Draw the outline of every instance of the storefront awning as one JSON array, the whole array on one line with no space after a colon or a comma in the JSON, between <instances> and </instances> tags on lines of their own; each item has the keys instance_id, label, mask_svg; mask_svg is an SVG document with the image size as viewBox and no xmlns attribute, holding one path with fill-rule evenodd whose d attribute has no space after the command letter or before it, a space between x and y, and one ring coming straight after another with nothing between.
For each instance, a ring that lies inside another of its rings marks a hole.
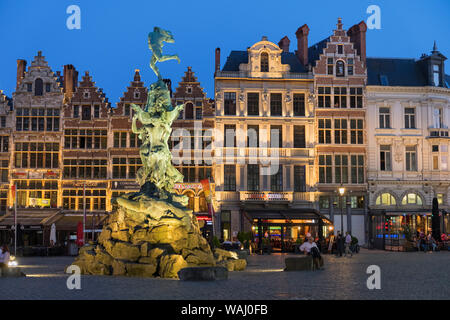
<instances>
[{"instance_id":1,"label":"storefront awning","mask_svg":"<svg viewBox=\"0 0 450 320\"><path fill-rule=\"evenodd\" d=\"M324 223L332 223L327 217L323 215L319 212L313 209L305 209L301 208L299 209L284 209L280 210L272 209L246 209L245 212L254 219L284 219L288 220L301 219L309 220L314 219L322 219Z\"/></svg>"},{"instance_id":2,"label":"storefront awning","mask_svg":"<svg viewBox=\"0 0 450 320\"><path fill-rule=\"evenodd\" d=\"M59 209L29 209L23 210L19 209L17 212L17 224L25 226L31 226L46 225L46 222L59 214ZM10 211L4 216L0 218L0 226L5 226L9 227L14 225L14 211Z\"/></svg>"},{"instance_id":3,"label":"storefront awning","mask_svg":"<svg viewBox=\"0 0 450 320\"><path fill-rule=\"evenodd\" d=\"M56 219L51 223L55 223L56 230L69 231L76 231L79 222L83 223L83 215L81 212L80 214L76 213L69 214L62 214ZM98 229L102 226L104 221L108 216L105 214L96 215L88 214L86 216L86 229L92 229L93 224L94 222L94 229Z\"/></svg>"}]
</instances>

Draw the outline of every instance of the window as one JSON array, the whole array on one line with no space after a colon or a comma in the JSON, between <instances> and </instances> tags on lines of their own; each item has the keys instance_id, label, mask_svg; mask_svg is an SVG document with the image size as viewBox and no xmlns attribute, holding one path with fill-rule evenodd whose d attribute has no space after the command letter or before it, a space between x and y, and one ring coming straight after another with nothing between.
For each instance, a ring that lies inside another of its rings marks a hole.
<instances>
[{"instance_id":1,"label":"window","mask_svg":"<svg viewBox=\"0 0 450 320\"><path fill-rule=\"evenodd\" d=\"M433 170L439 170L439 145L433 145L432 148L432 166Z\"/></svg>"},{"instance_id":2,"label":"window","mask_svg":"<svg viewBox=\"0 0 450 320\"><path fill-rule=\"evenodd\" d=\"M0 126L3 128L7 127L6 126L6 116L0 116Z\"/></svg>"},{"instance_id":3,"label":"window","mask_svg":"<svg viewBox=\"0 0 450 320\"><path fill-rule=\"evenodd\" d=\"M348 75L353 75L354 73L354 62L353 58L349 58L347 61L347 65Z\"/></svg>"},{"instance_id":4,"label":"window","mask_svg":"<svg viewBox=\"0 0 450 320\"><path fill-rule=\"evenodd\" d=\"M128 177L129 179L133 179L136 178L137 171L142 167L142 164L140 156L139 158L129 158L127 159L128 167Z\"/></svg>"},{"instance_id":5,"label":"window","mask_svg":"<svg viewBox=\"0 0 450 320\"><path fill-rule=\"evenodd\" d=\"M35 81L35 91L34 95L37 96L42 96L43 94L43 80L39 78L38 77Z\"/></svg>"},{"instance_id":6,"label":"window","mask_svg":"<svg viewBox=\"0 0 450 320\"><path fill-rule=\"evenodd\" d=\"M282 94L280 93L271 93L270 96L270 111L272 116L281 116L282 114Z\"/></svg>"},{"instance_id":7,"label":"window","mask_svg":"<svg viewBox=\"0 0 450 320\"><path fill-rule=\"evenodd\" d=\"M332 58L327 58L327 74L329 75L333 75L334 67L334 59Z\"/></svg>"},{"instance_id":8,"label":"window","mask_svg":"<svg viewBox=\"0 0 450 320\"><path fill-rule=\"evenodd\" d=\"M227 115L236 115L236 93L234 92L224 92L224 114Z\"/></svg>"},{"instance_id":9,"label":"window","mask_svg":"<svg viewBox=\"0 0 450 320\"><path fill-rule=\"evenodd\" d=\"M376 200L376 205L396 205L396 201L394 197L389 193L383 193L379 195Z\"/></svg>"},{"instance_id":10,"label":"window","mask_svg":"<svg viewBox=\"0 0 450 320\"><path fill-rule=\"evenodd\" d=\"M391 165L391 146L389 145L380 145L380 170L383 171L390 171L392 170Z\"/></svg>"},{"instance_id":11,"label":"window","mask_svg":"<svg viewBox=\"0 0 450 320\"><path fill-rule=\"evenodd\" d=\"M335 119L334 122L334 130L335 144L347 144L347 120L345 119Z\"/></svg>"},{"instance_id":12,"label":"window","mask_svg":"<svg viewBox=\"0 0 450 320\"><path fill-rule=\"evenodd\" d=\"M8 182L9 166L9 160L0 160L0 181L3 182Z\"/></svg>"},{"instance_id":13,"label":"window","mask_svg":"<svg viewBox=\"0 0 450 320\"><path fill-rule=\"evenodd\" d=\"M125 148L127 147L126 143L127 139L127 132L114 132L114 147L117 148Z\"/></svg>"},{"instance_id":14,"label":"window","mask_svg":"<svg viewBox=\"0 0 450 320\"><path fill-rule=\"evenodd\" d=\"M282 126L280 125L271 125L270 128L270 147L273 148L281 148L283 147L283 143Z\"/></svg>"},{"instance_id":15,"label":"window","mask_svg":"<svg viewBox=\"0 0 450 320\"><path fill-rule=\"evenodd\" d=\"M248 93L247 96L247 107L248 115L254 115L258 116L259 114L259 93Z\"/></svg>"},{"instance_id":16,"label":"window","mask_svg":"<svg viewBox=\"0 0 450 320\"><path fill-rule=\"evenodd\" d=\"M417 161L416 150L416 146L406 146L406 171L417 171Z\"/></svg>"},{"instance_id":17,"label":"window","mask_svg":"<svg viewBox=\"0 0 450 320\"><path fill-rule=\"evenodd\" d=\"M52 143L34 142L30 143L26 142L17 142L15 145L14 160L16 168L58 168L59 166L58 160L59 160L59 143Z\"/></svg>"},{"instance_id":18,"label":"window","mask_svg":"<svg viewBox=\"0 0 450 320\"><path fill-rule=\"evenodd\" d=\"M319 155L319 183L332 183L332 156L330 155Z\"/></svg>"},{"instance_id":19,"label":"window","mask_svg":"<svg viewBox=\"0 0 450 320\"><path fill-rule=\"evenodd\" d=\"M351 183L356 183L360 184L364 183L364 156L362 155L351 155Z\"/></svg>"},{"instance_id":20,"label":"window","mask_svg":"<svg viewBox=\"0 0 450 320\"><path fill-rule=\"evenodd\" d=\"M330 204L329 199L328 197L324 196L319 196L319 208L322 209L328 209Z\"/></svg>"},{"instance_id":21,"label":"window","mask_svg":"<svg viewBox=\"0 0 450 320\"><path fill-rule=\"evenodd\" d=\"M345 65L343 61L342 60L338 60L336 63L336 76L339 77L344 77L345 75Z\"/></svg>"},{"instance_id":22,"label":"window","mask_svg":"<svg viewBox=\"0 0 450 320\"><path fill-rule=\"evenodd\" d=\"M100 107L99 105L95 105L94 108L94 118L99 118L100 116Z\"/></svg>"},{"instance_id":23,"label":"window","mask_svg":"<svg viewBox=\"0 0 450 320\"><path fill-rule=\"evenodd\" d=\"M363 107L363 103L362 88L350 88L350 108L361 108Z\"/></svg>"},{"instance_id":24,"label":"window","mask_svg":"<svg viewBox=\"0 0 450 320\"><path fill-rule=\"evenodd\" d=\"M347 91L345 87L334 87L334 107L337 108L347 108Z\"/></svg>"},{"instance_id":25,"label":"window","mask_svg":"<svg viewBox=\"0 0 450 320\"><path fill-rule=\"evenodd\" d=\"M194 112L193 108L194 108L192 103L187 103L185 106L185 119L193 119L194 117L193 111Z\"/></svg>"},{"instance_id":26,"label":"window","mask_svg":"<svg viewBox=\"0 0 450 320\"><path fill-rule=\"evenodd\" d=\"M331 119L319 119L318 121L318 125L319 131L318 129L319 137L319 143L324 144L331 144Z\"/></svg>"},{"instance_id":27,"label":"window","mask_svg":"<svg viewBox=\"0 0 450 320\"><path fill-rule=\"evenodd\" d=\"M85 105L83 105L82 108L82 120L91 120L91 106Z\"/></svg>"},{"instance_id":28,"label":"window","mask_svg":"<svg viewBox=\"0 0 450 320\"><path fill-rule=\"evenodd\" d=\"M440 84L440 70L439 65L433 65L433 78L434 86L439 86Z\"/></svg>"},{"instance_id":29,"label":"window","mask_svg":"<svg viewBox=\"0 0 450 320\"><path fill-rule=\"evenodd\" d=\"M203 105L202 101L196 101L195 104L196 107L202 107Z\"/></svg>"},{"instance_id":30,"label":"window","mask_svg":"<svg viewBox=\"0 0 450 320\"><path fill-rule=\"evenodd\" d=\"M413 205L422 205L422 200L420 196L414 193L409 193L405 195L402 200L402 205L412 204Z\"/></svg>"},{"instance_id":31,"label":"window","mask_svg":"<svg viewBox=\"0 0 450 320\"><path fill-rule=\"evenodd\" d=\"M182 167L179 168L179 171L183 174L184 180L184 182L196 182L197 180L195 169L196 169L193 165L189 167L186 166Z\"/></svg>"},{"instance_id":32,"label":"window","mask_svg":"<svg viewBox=\"0 0 450 320\"><path fill-rule=\"evenodd\" d=\"M335 183L344 184L348 183L348 156L346 155L335 155Z\"/></svg>"},{"instance_id":33,"label":"window","mask_svg":"<svg viewBox=\"0 0 450 320\"><path fill-rule=\"evenodd\" d=\"M236 191L236 169L235 165L224 165L224 191Z\"/></svg>"},{"instance_id":34,"label":"window","mask_svg":"<svg viewBox=\"0 0 450 320\"><path fill-rule=\"evenodd\" d=\"M442 109L440 108L434 108L433 113L433 120L434 128L443 128L443 120Z\"/></svg>"},{"instance_id":35,"label":"window","mask_svg":"<svg viewBox=\"0 0 450 320\"><path fill-rule=\"evenodd\" d=\"M443 171L447 171L448 169L448 145L444 144L442 144L440 150L441 148L441 154L440 152L441 158L441 170Z\"/></svg>"},{"instance_id":36,"label":"window","mask_svg":"<svg viewBox=\"0 0 450 320\"><path fill-rule=\"evenodd\" d=\"M113 158L113 178L116 179L126 179L127 177L127 158Z\"/></svg>"},{"instance_id":37,"label":"window","mask_svg":"<svg viewBox=\"0 0 450 320\"><path fill-rule=\"evenodd\" d=\"M259 165L257 164L248 164L247 167L247 190L250 191L259 191Z\"/></svg>"},{"instance_id":38,"label":"window","mask_svg":"<svg viewBox=\"0 0 450 320\"><path fill-rule=\"evenodd\" d=\"M351 145L352 144L362 144L364 143L363 134L363 120L361 119L352 119L351 118L350 123Z\"/></svg>"},{"instance_id":39,"label":"window","mask_svg":"<svg viewBox=\"0 0 450 320\"><path fill-rule=\"evenodd\" d=\"M351 208L364 209L364 196L351 196L350 199L351 204Z\"/></svg>"},{"instance_id":40,"label":"window","mask_svg":"<svg viewBox=\"0 0 450 320\"><path fill-rule=\"evenodd\" d=\"M16 113L16 131L59 131L60 115L60 110L55 108L17 108Z\"/></svg>"},{"instance_id":41,"label":"window","mask_svg":"<svg viewBox=\"0 0 450 320\"><path fill-rule=\"evenodd\" d=\"M259 125L248 125L247 128L247 147L251 148L260 146L259 145Z\"/></svg>"},{"instance_id":42,"label":"window","mask_svg":"<svg viewBox=\"0 0 450 320\"><path fill-rule=\"evenodd\" d=\"M318 107L321 108L330 108L331 106L331 87L318 87Z\"/></svg>"},{"instance_id":43,"label":"window","mask_svg":"<svg viewBox=\"0 0 450 320\"><path fill-rule=\"evenodd\" d=\"M381 107L380 109L379 107L379 124L380 128L391 128L390 125L390 108Z\"/></svg>"},{"instance_id":44,"label":"window","mask_svg":"<svg viewBox=\"0 0 450 320\"><path fill-rule=\"evenodd\" d=\"M130 104L125 104L124 107L124 114L125 116L129 116L130 115L130 111L131 109Z\"/></svg>"},{"instance_id":45,"label":"window","mask_svg":"<svg viewBox=\"0 0 450 320\"><path fill-rule=\"evenodd\" d=\"M192 87L186 87L186 93L191 94L192 92Z\"/></svg>"},{"instance_id":46,"label":"window","mask_svg":"<svg viewBox=\"0 0 450 320\"><path fill-rule=\"evenodd\" d=\"M73 129L66 129L64 133L64 149L106 149L107 145L107 130L103 130L79 129L81 130Z\"/></svg>"},{"instance_id":47,"label":"window","mask_svg":"<svg viewBox=\"0 0 450 320\"><path fill-rule=\"evenodd\" d=\"M73 118L79 118L79 107L78 105L74 105L73 108Z\"/></svg>"},{"instance_id":48,"label":"window","mask_svg":"<svg viewBox=\"0 0 450 320\"><path fill-rule=\"evenodd\" d=\"M306 147L305 126L301 126L295 125L294 128L294 148L306 148Z\"/></svg>"},{"instance_id":49,"label":"window","mask_svg":"<svg viewBox=\"0 0 450 320\"><path fill-rule=\"evenodd\" d=\"M17 207L50 207L55 208L57 207L58 191L58 182L54 180L17 180L13 182L17 184Z\"/></svg>"},{"instance_id":50,"label":"window","mask_svg":"<svg viewBox=\"0 0 450 320\"><path fill-rule=\"evenodd\" d=\"M27 83L27 92L32 92L32 83Z\"/></svg>"},{"instance_id":51,"label":"window","mask_svg":"<svg viewBox=\"0 0 450 320\"><path fill-rule=\"evenodd\" d=\"M77 178L86 179L107 179L107 159L64 159L64 165L63 174L64 178L68 178L79 179Z\"/></svg>"},{"instance_id":52,"label":"window","mask_svg":"<svg viewBox=\"0 0 450 320\"><path fill-rule=\"evenodd\" d=\"M276 192L282 192L283 190L283 172L282 165L279 165L278 167L278 171L270 176L271 180L271 191Z\"/></svg>"},{"instance_id":53,"label":"window","mask_svg":"<svg viewBox=\"0 0 450 320\"><path fill-rule=\"evenodd\" d=\"M231 240L231 211L227 211L223 210L221 212L221 224L220 222L221 228L222 237L225 241L230 240Z\"/></svg>"},{"instance_id":54,"label":"window","mask_svg":"<svg viewBox=\"0 0 450 320\"><path fill-rule=\"evenodd\" d=\"M409 129L413 129L416 128L415 123L415 108L405 108L405 116L404 114L405 120L405 128Z\"/></svg>"},{"instance_id":55,"label":"window","mask_svg":"<svg viewBox=\"0 0 450 320\"><path fill-rule=\"evenodd\" d=\"M383 86L389 86L389 80L387 75L380 74L379 76L380 84Z\"/></svg>"},{"instance_id":56,"label":"window","mask_svg":"<svg viewBox=\"0 0 450 320\"><path fill-rule=\"evenodd\" d=\"M9 136L0 136L0 152L8 152L9 150Z\"/></svg>"},{"instance_id":57,"label":"window","mask_svg":"<svg viewBox=\"0 0 450 320\"><path fill-rule=\"evenodd\" d=\"M294 166L294 191L297 192L306 192L306 167L304 166Z\"/></svg>"},{"instance_id":58,"label":"window","mask_svg":"<svg viewBox=\"0 0 450 320\"><path fill-rule=\"evenodd\" d=\"M234 125L225 125L224 128L224 147L236 147L236 126Z\"/></svg>"},{"instance_id":59,"label":"window","mask_svg":"<svg viewBox=\"0 0 450 320\"><path fill-rule=\"evenodd\" d=\"M63 208L67 210L84 210L85 205L87 211L100 210L106 210L106 190L100 189L84 189L86 190L80 189L63 189Z\"/></svg>"},{"instance_id":60,"label":"window","mask_svg":"<svg viewBox=\"0 0 450 320\"><path fill-rule=\"evenodd\" d=\"M339 54L343 54L343 45L337 45L337 53Z\"/></svg>"},{"instance_id":61,"label":"window","mask_svg":"<svg viewBox=\"0 0 450 320\"><path fill-rule=\"evenodd\" d=\"M294 116L305 116L305 95L303 94L294 94L293 97L293 106Z\"/></svg>"},{"instance_id":62,"label":"window","mask_svg":"<svg viewBox=\"0 0 450 320\"><path fill-rule=\"evenodd\" d=\"M138 91L134 91L134 99L139 99L140 97L140 92Z\"/></svg>"},{"instance_id":63,"label":"window","mask_svg":"<svg viewBox=\"0 0 450 320\"><path fill-rule=\"evenodd\" d=\"M201 120L202 118L202 108L195 108L195 119L197 120Z\"/></svg>"},{"instance_id":64,"label":"window","mask_svg":"<svg viewBox=\"0 0 450 320\"><path fill-rule=\"evenodd\" d=\"M129 147L132 148L138 148L140 147L142 142L141 141L139 138L140 137L132 132L130 132L129 135Z\"/></svg>"},{"instance_id":65,"label":"window","mask_svg":"<svg viewBox=\"0 0 450 320\"><path fill-rule=\"evenodd\" d=\"M261 53L261 63L260 68L261 66L261 72L268 72L269 70L269 58L267 53L266 52L262 52L264 53Z\"/></svg>"},{"instance_id":66,"label":"window","mask_svg":"<svg viewBox=\"0 0 450 320\"><path fill-rule=\"evenodd\" d=\"M46 83L45 85L46 89L46 92L50 92L51 90L51 84L50 83Z\"/></svg>"},{"instance_id":67,"label":"window","mask_svg":"<svg viewBox=\"0 0 450 320\"><path fill-rule=\"evenodd\" d=\"M439 193L436 195L438 202L439 205L443 205L444 203L444 194L440 193Z\"/></svg>"}]
</instances>

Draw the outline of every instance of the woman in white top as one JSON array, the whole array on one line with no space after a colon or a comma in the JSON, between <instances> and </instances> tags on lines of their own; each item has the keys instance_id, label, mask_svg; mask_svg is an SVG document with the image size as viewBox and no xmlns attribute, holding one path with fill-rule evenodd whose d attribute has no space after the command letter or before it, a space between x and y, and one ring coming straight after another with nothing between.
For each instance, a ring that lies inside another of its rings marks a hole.
<instances>
[{"instance_id":1,"label":"woman in white top","mask_svg":"<svg viewBox=\"0 0 450 320\"><path fill-rule=\"evenodd\" d=\"M1 249L0 258L0 268L3 268L1 269L8 267L8 263L10 259L10 253L8 247L5 245L3 245Z\"/></svg>"}]
</instances>

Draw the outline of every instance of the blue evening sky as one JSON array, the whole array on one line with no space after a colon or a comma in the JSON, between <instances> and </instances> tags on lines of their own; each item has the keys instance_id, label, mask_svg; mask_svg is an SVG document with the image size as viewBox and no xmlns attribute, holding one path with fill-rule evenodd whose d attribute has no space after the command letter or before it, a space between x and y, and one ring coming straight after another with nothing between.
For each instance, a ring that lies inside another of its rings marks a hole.
<instances>
[{"instance_id":1,"label":"blue evening sky","mask_svg":"<svg viewBox=\"0 0 450 320\"><path fill-rule=\"evenodd\" d=\"M164 48L166 53L178 53L182 64L172 61L159 64L164 78L171 78L175 88L188 66L192 66L208 97L213 97L214 85L214 51L216 47L221 47L221 63L222 67L230 50L243 50L260 40L263 34L276 43L286 35L291 39L291 52L298 46L295 36L296 29L305 23L310 27L309 45L321 40L330 35L336 24L338 17L342 17L345 29L362 20L368 21L366 10L369 5L378 5L381 10L381 30L367 30L367 55L374 57L402 57L419 58L422 53L429 53L435 39L442 54L450 57L449 35L450 31L450 0L372 0L338 1L328 0L314 1L292 0L241 0L237 1L199 0L182 1L174 0L109 1L103 0L41 0L0 0L0 89L10 97L15 88L16 72L16 59L25 59L30 63L38 50L42 51L53 71L62 70L64 64L73 64L81 76L88 69L98 87L102 87L113 107L131 81L135 68L140 69L143 80L147 86L157 78L148 67L150 52L147 46L147 35L155 25L171 30L176 40L175 44L167 44ZM74 4L81 8L81 30L68 30L66 26L67 7Z\"/></svg>"}]
</instances>

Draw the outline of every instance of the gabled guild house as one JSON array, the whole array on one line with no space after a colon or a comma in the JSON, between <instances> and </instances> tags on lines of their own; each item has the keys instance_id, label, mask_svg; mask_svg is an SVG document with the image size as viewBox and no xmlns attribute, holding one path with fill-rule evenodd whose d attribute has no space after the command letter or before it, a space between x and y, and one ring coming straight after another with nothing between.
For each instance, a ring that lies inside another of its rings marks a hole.
<instances>
[{"instance_id":1,"label":"gabled guild house","mask_svg":"<svg viewBox=\"0 0 450 320\"><path fill-rule=\"evenodd\" d=\"M367 96L368 124L368 180L370 227L370 245L376 248L392 250L402 250L405 240L401 230L404 225L409 225L414 232L432 233L431 219L433 198L437 198L440 211L441 232L450 233L449 217L450 185L449 153L450 143L449 137L450 113L450 87L449 76L445 74L445 56L437 49L436 42L430 54L424 54L418 58L367 58L368 83L366 89Z\"/></svg>"},{"instance_id":2,"label":"gabled guild house","mask_svg":"<svg viewBox=\"0 0 450 320\"><path fill-rule=\"evenodd\" d=\"M309 232L316 236L325 236L328 230L325 225L330 221L317 210L314 197L315 178L314 161L315 157L314 80L312 69L308 61L307 46L308 27L304 25L296 31L297 43L297 51L291 52L289 48L290 40L285 36L277 45L265 37L244 50L230 52L222 69L220 62L220 49L216 48L215 77L216 124L214 168L216 199L218 206L218 234L225 240L235 240L239 231L253 231L255 241L260 245L265 237L269 240L274 250L285 251L293 250L293 245L296 240Z\"/></svg>"}]
</instances>

